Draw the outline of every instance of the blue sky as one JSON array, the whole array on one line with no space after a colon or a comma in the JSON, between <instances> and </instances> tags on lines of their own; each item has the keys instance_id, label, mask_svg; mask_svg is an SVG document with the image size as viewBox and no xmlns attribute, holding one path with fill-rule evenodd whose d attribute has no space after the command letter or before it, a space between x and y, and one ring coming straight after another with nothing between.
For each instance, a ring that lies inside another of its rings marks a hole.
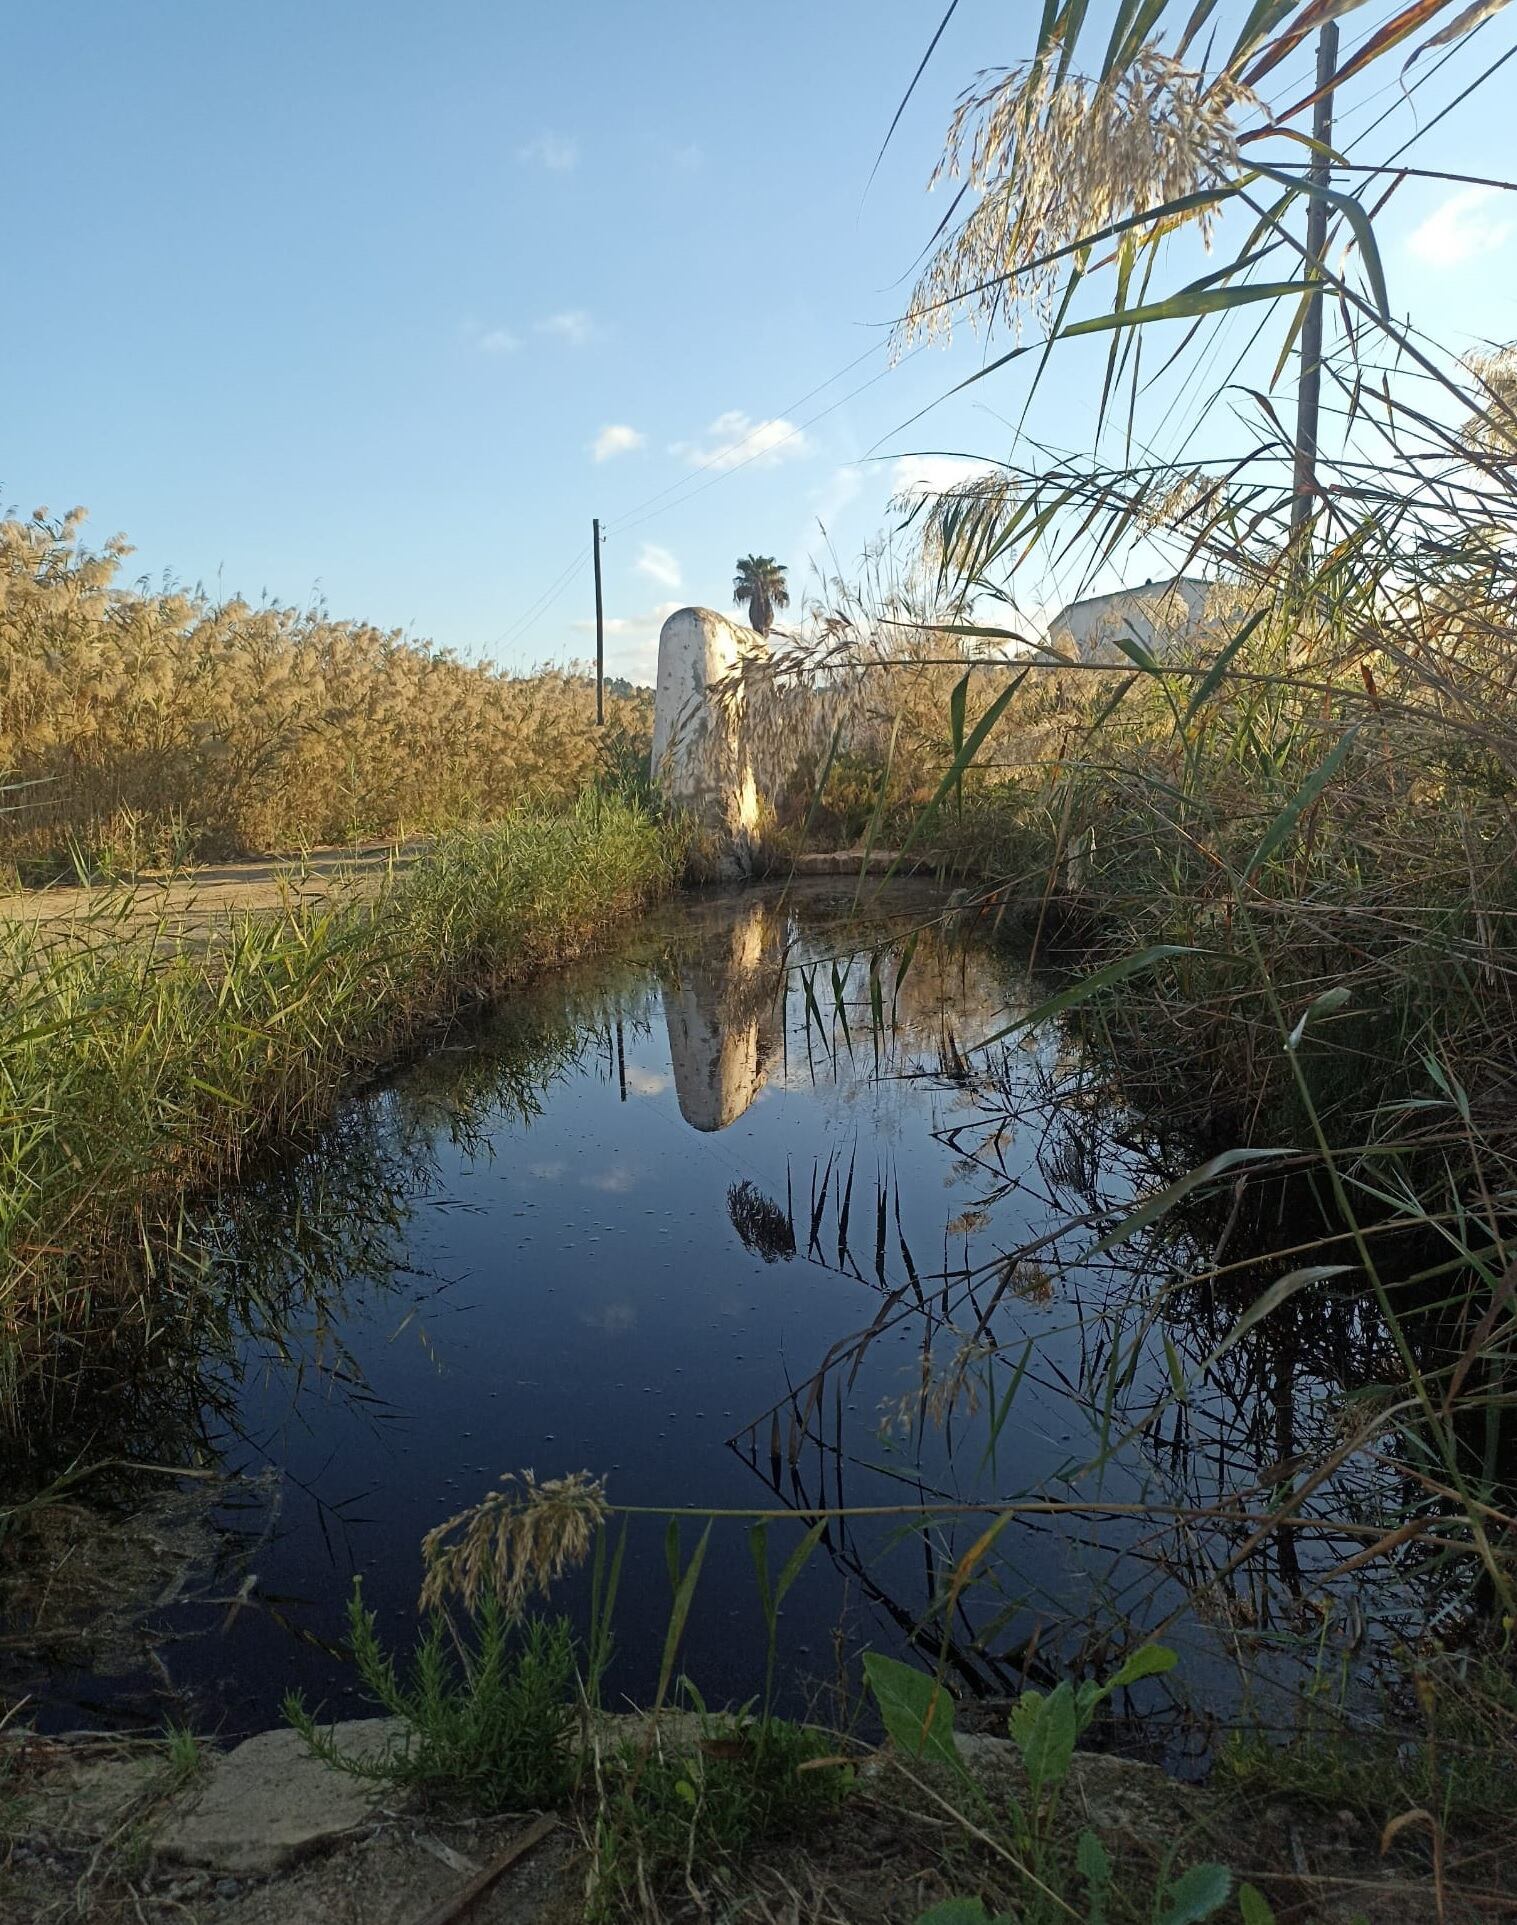
<instances>
[{"instance_id":1,"label":"blue sky","mask_svg":"<svg viewBox=\"0 0 1517 1925\"><path fill-rule=\"evenodd\" d=\"M884 521L887 499L920 450L1004 454L1026 388L1021 366L897 433L898 426L972 370L982 349L968 337L888 371L883 339L943 203L923 196L954 96L979 68L1022 56L1038 10L1031 0L963 0L872 185L868 174L891 114L941 14L940 0L773 0L761 10L686 0L530 8L471 0L304 0L235 8L192 0L78 1L11 15L0 92L14 228L0 327L9 380L0 419L0 498L22 507L88 505L95 538L121 530L137 545L132 568L358 616L517 664L584 655L592 645L589 522L603 517L610 667L649 676L660 612L690 601L727 605L734 556L753 548L779 555L799 579L825 525L845 565ZM1517 215L1499 195L1422 181L1398 193L1382 225L1393 304L1459 345L1517 336ZM1515 61L1410 157L1452 170L1500 173L1517 92ZM1409 103L1388 66L1361 89L1357 126L1390 112L1372 146L1414 129L1517 35L1503 15ZM1056 364L1030 418L1033 430L1067 448L1089 440L1097 360L1071 353ZM1391 10L1387 2L1353 16L1355 37ZM1156 435L1174 399L1154 398Z\"/></svg>"}]
</instances>

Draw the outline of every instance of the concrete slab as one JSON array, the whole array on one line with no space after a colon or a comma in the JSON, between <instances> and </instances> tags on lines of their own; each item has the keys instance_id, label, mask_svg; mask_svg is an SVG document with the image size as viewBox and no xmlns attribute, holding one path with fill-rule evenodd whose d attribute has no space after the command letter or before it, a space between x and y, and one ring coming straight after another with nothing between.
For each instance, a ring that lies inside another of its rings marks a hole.
<instances>
[{"instance_id":1,"label":"concrete slab","mask_svg":"<svg viewBox=\"0 0 1517 1925\"><path fill-rule=\"evenodd\" d=\"M284 1729L259 1734L214 1759L204 1779L167 1818L156 1842L163 1857L234 1876L268 1876L370 1824L378 1807L394 1794L387 1785L340 1771L315 1758L295 1731ZM403 1727L394 1719L344 1721L332 1728L335 1744L346 1754L371 1758L401 1739Z\"/></svg>"}]
</instances>

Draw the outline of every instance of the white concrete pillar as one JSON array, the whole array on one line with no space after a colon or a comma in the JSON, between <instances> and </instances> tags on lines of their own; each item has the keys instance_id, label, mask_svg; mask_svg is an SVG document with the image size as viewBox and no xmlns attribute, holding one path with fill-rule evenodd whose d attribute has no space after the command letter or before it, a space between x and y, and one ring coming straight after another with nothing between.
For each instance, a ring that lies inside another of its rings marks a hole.
<instances>
[{"instance_id":1,"label":"white concrete pillar","mask_svg":"<svg viewBox=\"0 0 1517 1925\"><path fill-rule=\"evenodd\" d=\"M746 661L768 656L764 638L708 609L689 607L668 617L660 633L652 751L654 774L669 802L694 813L706 827L729 836L740 858L745 858L759 819L759 797L752 762L744 740L743 696L734 703L717 705L710 689Z\"/></svg>"}]
</instances>

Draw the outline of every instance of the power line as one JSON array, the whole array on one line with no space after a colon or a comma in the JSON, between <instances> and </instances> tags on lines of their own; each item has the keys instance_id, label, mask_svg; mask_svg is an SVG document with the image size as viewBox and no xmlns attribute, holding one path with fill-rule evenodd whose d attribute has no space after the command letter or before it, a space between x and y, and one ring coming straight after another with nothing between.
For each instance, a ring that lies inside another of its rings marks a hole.
<instances>
[{"instance_id":1,"label":"power line","mask_svg":"<svg viewBox=\"0 0 1517 1925\"><path fill-rule=\"evenodd\" d=\"M587 559L581 551L529 608L488 645L491 649L511 645L557 601L586 566Z\"/></svg>"},{"instance_id":2,"label":"power line","mask_svg":"<svg viewBox=\"0 0 1517 1925\"><path fill-rule=\"evenodd\" d=\"M768 443L740 461L730 462L732 452L752 441L776 420L786 418L879 352L882 344L877 341L859 355L772 416L762 420L730 446L720 449L673 482L629 508L608 525L608 532L627 529L652 518L653 505L686 488L703 474L714 468L718 469L709 486L780 446L862 390L857 389L795 427L777 441Z\"/></svg>"},{"instance_id":3,"label":"power line","mask_svg":"<svg viewBox=\"0 0 1517 1925\"><path fill-rule=\"evenodd\" d=\"M759 448L741 461L725 466L707 480L680 497L631 520L624 519L613 527L613 532L627 532L677 507L683 507L696 497L794 438L859 395L894 371L900 363L890 363L841 397L799 423L784 436ZM918 352L924 343L901 357L902 361ZM868 356L862 356L849 366L856 366ZM832 383L823 383L813 394ZM695 479L693 475L685 480Z\"/></svg>"}]
</instances>

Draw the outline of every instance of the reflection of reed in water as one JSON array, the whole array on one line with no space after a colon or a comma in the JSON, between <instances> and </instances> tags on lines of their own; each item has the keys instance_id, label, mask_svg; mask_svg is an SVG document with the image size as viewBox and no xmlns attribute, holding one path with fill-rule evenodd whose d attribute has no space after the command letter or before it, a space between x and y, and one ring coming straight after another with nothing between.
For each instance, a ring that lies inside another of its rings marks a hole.
<instances>
[{"instance_id":1,"label":"reflection of reed in water","mask_svg":"<svg viewBox=\"0 0 1517 1925\"><path fill-rule=\"evenodd\" d=\"M664 973L663 996L675 1088L681 1114L693 1128L707 1133L725 1129L746 1111L762 1088L775 1039L777 976L772 966L766 968L766 945L777 920L772 906L760 900L738 913L725 936Z\"/></svg>"},{"instance_id":2,"label":"reflection of reed in water","mask_svg":"<svg viewBox=\"0 0 1517 1925\"><path fill-rule=\"evenodd\" d=\"M793 1259L798 1252L793 1223L789 1211L763 1194L751 1181L745 1179L730 1186L727 1194L728 1214L742 1243L766 1263Z\"/></svg>"},{"instance_id":3,"label":"reflection of reed in water","mask_svg":"<svg viewBox=\"0 0 1517 1925\"><path fill-rule=\"evenodd\" d=\"M1239 1315L1293 1258L1302 1218L1276 1179L1253 1212L1239 1208L1241 1189L1192 1202L1100 1252L1098 1232L1124 1217L1154 1155L1130 1114L1043 1048L973 1061L975 1105L955 1108L937 1140L984 1180L980 1196L949 1228L974 1223L989 1242L940 1270L918 1272L902 1239L900 1273L890 1258L888 1177L877 1173L873 1208L849 1158L814 1167L808 1236L805 1171L787 1172L785 1220L804 1260L869 1285L880 1297L875 1317L839 1338L727 1441L758 1477L803 1517L833 1511L820 1543L852 1583L970 1691L994 1697L1050 1661L1059 1675L1099 1675L1111 1645L1182 1617L1250 1654L1254 1691L1280 1690L1323 1647L1324 1610L1334 1614L1334 1655L1358 1677L1372 1675L1376 1650L1414 1633L1469 1585L1467 1559L1440 1573L1427 1558L1430 1542L1376 1536L1432 1507L1406 1476L1370 1390L1393 1381L1397 1361L1372 1300L1359 1290L1289 1298L1270 1318L1238 1332ZM1019 1473L1017 1437L1069 1426L1068 1459ZM871 1351L889 1378L902 1340L915 1343L905 1394L862 1375ZM866 1516L881 1494L919 1502L920 1525ZM1178 1696L1170 1743L1206 1746L1205 1729L1185 1726ZM867 1223L876 1229L873 1283L855 1233ZM958 1064L945 1061L929 1079L960 1091ZM1021 1241L1010 1249L994 1229L1022 1215ZM1018 1159L1001 1161L1016 1124L1023 1139ZM906 1540L920 1549L920 1571L899 1554ZM972 1582L952 1581L973 1546ZM880 1492L882 1465L899 1488Z\"/></svg>"}]
</instances>

